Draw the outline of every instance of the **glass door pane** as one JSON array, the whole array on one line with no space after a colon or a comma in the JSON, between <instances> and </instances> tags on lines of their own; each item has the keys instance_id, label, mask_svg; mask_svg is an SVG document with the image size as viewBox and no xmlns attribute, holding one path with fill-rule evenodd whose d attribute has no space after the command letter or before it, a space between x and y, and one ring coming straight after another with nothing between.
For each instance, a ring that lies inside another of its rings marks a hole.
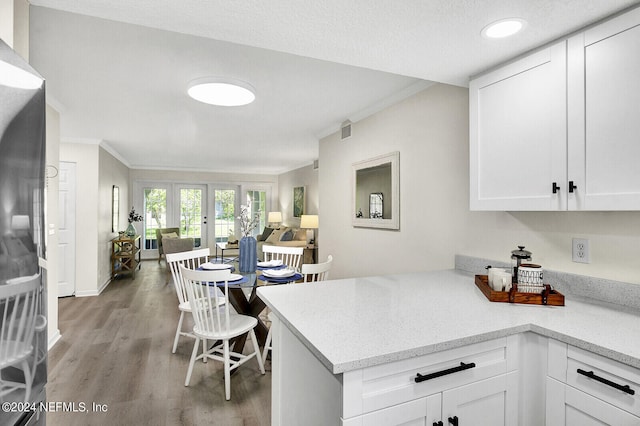
<instances>
[{"instance_id":1,"label":"glass door pane","mask_svg":"<svg viewBox=\"0 0 640 426\"><path fill-rule=\"evenodd\" d=\"M167 190L164 188L144 188L144 215L143 246L145 250L153 249L157 249L156 233L156 229L167 227Z\"/></svg>"},{"instance_id":2,"label":"glass door pane","mask_svg":"<svg viewBox=\"0 0 640 426\"><path fill-rule=\"evenodd\" d=\"M204 189L200 188L180 188L179 194L180 204L180 236L183 238L190 237L194 238L194 247L201 247L203 240L206 241L206 230L203 224L206 218L203 209L203 199Z\"/></svg>"},{"instance_id":3,"label":"glass door pane","mask_svg":"<svg viewBox=\"0 0 640 426\"><path fill-rule=\"evenodd\" d=\"M267 214L266 209L266 191L256 190L250 190L246 192L251 201L251 218L255 217L255 213L259 211L260 222L256 228L251 232L254 237L260 235L265 227Z\"/></svg>"},{"instance_id":4,"label":"glass door pane","mask_svg":"<svg viewBox=\"0 0 640 426\"><path fill-rule=\"evenodd\" d=\"M236 191L232 189L215 189L215 222L214 226L215 238L215 242L227 242L230 234L234 234L239 240L240 236L240 231L238 228L237 233L234 228L235 220L235 205Z\"/></svg>"}]
</instances>

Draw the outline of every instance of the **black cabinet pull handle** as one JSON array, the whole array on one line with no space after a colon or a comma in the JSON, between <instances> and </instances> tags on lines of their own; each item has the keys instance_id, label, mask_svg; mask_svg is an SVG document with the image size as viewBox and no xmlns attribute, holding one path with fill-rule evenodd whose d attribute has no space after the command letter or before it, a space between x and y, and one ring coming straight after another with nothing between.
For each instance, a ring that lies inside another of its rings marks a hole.
<instances>
[{"instance_id":1,"label":"black cabinet pull handle","mask_svg":"<svg viewBox=\"0 0 640 426\"><path fill-rule=\"evenodd\" d=\"M577 189L577 185L574 184L574 181L569 181L569 193L574 193L574 190Z\"/></svg>"},{"instance_id":2,"label":"black cabinet pull handle","mask_svg":"<svg viewBox=\"0 0 640 426\"><path fill-rule=\"evenodd\" d=\"M452 417L449 417L448 420L449 424L451 424L453 426L458 426L458 417L456 416Z\"/></svg>"},{"instance_id":3,"label":"black cabinet pull handle","mask_svg":"<svg viewBox=\"0 0 640 426\"><path fill-rule=\"evenodd\" d=\"M444 426L443 422L441 421L437 421L439 422L433 422L433 426Z\"/></svg>"},{"instance_id":4,"label":"black cabinet pull handle","mask_svg":"<svg viewBox=\"0 0 640 426\"><path fill-rule=\"evenodd\" d=\"M587 371L581 369L577 369L577 373L585 376L589 378L597 381L614 388L624 392L631 395L635 395L635 390L631 389L629 385L621 385L604 378L598 376L592 371L587 372Z\"/></svg>"},{"instance_id":5,"label":"black cabinet pull handle","mask_svg":"<svg viewBox=\"0 0 640 426\"><path fill-rule=\"evenodd\" d=\"M560 186L558 186L556 182L553 182L552 185L552 191L554 194L558 192L559 189L560 191Z\"/></svg>"},{"instance_id":6,"label":"black cabinet pull handle","mask_svg":"<svg viewBox=\"0 0 640 426\"><path fill-rule=\"evenodd\" d=\"M414 379L416 383L418 383L440 377L461 371L469 369L476 367L476 363L470 363L466 364L461 362L459 366L424 375L418 373Z\"/></svg>"}]
</instances>

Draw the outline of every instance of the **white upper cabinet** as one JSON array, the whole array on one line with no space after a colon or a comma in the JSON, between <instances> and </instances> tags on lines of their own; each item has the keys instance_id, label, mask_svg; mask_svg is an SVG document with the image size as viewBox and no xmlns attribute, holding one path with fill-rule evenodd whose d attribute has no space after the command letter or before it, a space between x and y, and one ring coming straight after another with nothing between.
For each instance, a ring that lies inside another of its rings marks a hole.
<instances>
[{"instance_id":1,"label":"white upper cabinet","mask_svg":"<svg viewBox=\"0 0 640 426\"><path fill-rule=\"evenodd\" d=\"M566 199L562 191L566 178L566 42L561 42L482 76L470 82L470 142L471 210L554 210L566 208ZM559 189L553 193L553 181Z\"/></svg>"},{"instance_id":2,"label":"white upper cabinet","mask_svg":"<svg viewBox=\"0 0 640 426\"><path fill-rule=\"evenodd\" d=\"M470 82L470 210L534 211L542 210L640 210L640 78L640 7L477 78Z\"/></svg>"},{"instance_id":3,"label":"white upper cabinet","mask_svg":"<svg viewBox=\"0 0 640 426\"><path fill-rule=\"evenodd\" d=\"M640 210L640 12L639 8L579 34L568 41L568 108L569 114L568 143L569 149L568 178L577 184L577 196L569 201L569 208L579 210Z\"/></svg>"}]
</instances>

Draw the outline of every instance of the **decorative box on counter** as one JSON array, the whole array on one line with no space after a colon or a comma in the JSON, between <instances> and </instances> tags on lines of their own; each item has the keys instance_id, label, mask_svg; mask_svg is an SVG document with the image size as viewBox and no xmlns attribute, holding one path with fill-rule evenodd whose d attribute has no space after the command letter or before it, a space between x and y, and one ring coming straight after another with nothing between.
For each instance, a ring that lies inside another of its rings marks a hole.
<instances>
[{"instance_id":1,"label":"decorative box on counter","mask_svg":"<svg viewBox=\"0 0 640 426\"><path fill-rule=\"evenodd\" d=\"M512 283L512 288L508 291L495 291L489 286L488 275L475 275L475 284L487 298L490 302L501 302L527 304L547 305L558 306L564 306L564 295L555 290L548 284L544 284L544 288L541 293L519 292L516 283Z\"/></svg>"}]
</instances>

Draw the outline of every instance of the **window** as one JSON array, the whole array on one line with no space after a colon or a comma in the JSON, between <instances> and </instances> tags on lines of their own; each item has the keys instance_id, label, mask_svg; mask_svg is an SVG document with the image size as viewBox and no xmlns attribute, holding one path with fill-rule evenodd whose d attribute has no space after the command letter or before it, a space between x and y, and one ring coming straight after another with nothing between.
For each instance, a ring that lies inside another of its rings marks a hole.
<instances>
[{"instance_id":1,"label":"window","mask_svg":"<svg viewBox=\"0 0 640 426\"><path fill-rule=\"evenodd\" d=\"M180 188L180 237L190 237L194 238L194 247L200 247L202 243L202 214L203 190L198 188Z\"/></svg>"},{"instance_id":2,"label":"window","mask_svg":"<svg viewBox=\"0 0 640 426\"><path fill-rule=\"evenodd\" d=\"M256 212L260 212L259 216L260 220L258 225L252 232L253 236L257 236L261 233L265 226L267 214L266 209L267 200L266 199L266 191L250 190L246 192L248 196L251 200L251 218L253 218Z\"/></svg>"},{"instance_id":3,"label":"window","mask_svg":"<svg viewBox=\"0 0 640 426\"><path fill-rule=\"evenodd\" d=\"M167 202L167 193L166 189L160 188L144 188L144 233L142 237L144 242L144 249L157 249L156 233L155 229L166 228Z\"/></svg>"},{"instance_id":4,"label":"window","mask_svg":"<svg viewBox=\"0 0 640 426\"><path fill-rule=\"evenodd\" d=\"M215 189L215 220L214 229L216 242L227 242L230 234L234 234L239 240L240 236L240 230L234 230L235 218L235 197L236 191L231 189Z\"/></svg>"}]
</instances>

